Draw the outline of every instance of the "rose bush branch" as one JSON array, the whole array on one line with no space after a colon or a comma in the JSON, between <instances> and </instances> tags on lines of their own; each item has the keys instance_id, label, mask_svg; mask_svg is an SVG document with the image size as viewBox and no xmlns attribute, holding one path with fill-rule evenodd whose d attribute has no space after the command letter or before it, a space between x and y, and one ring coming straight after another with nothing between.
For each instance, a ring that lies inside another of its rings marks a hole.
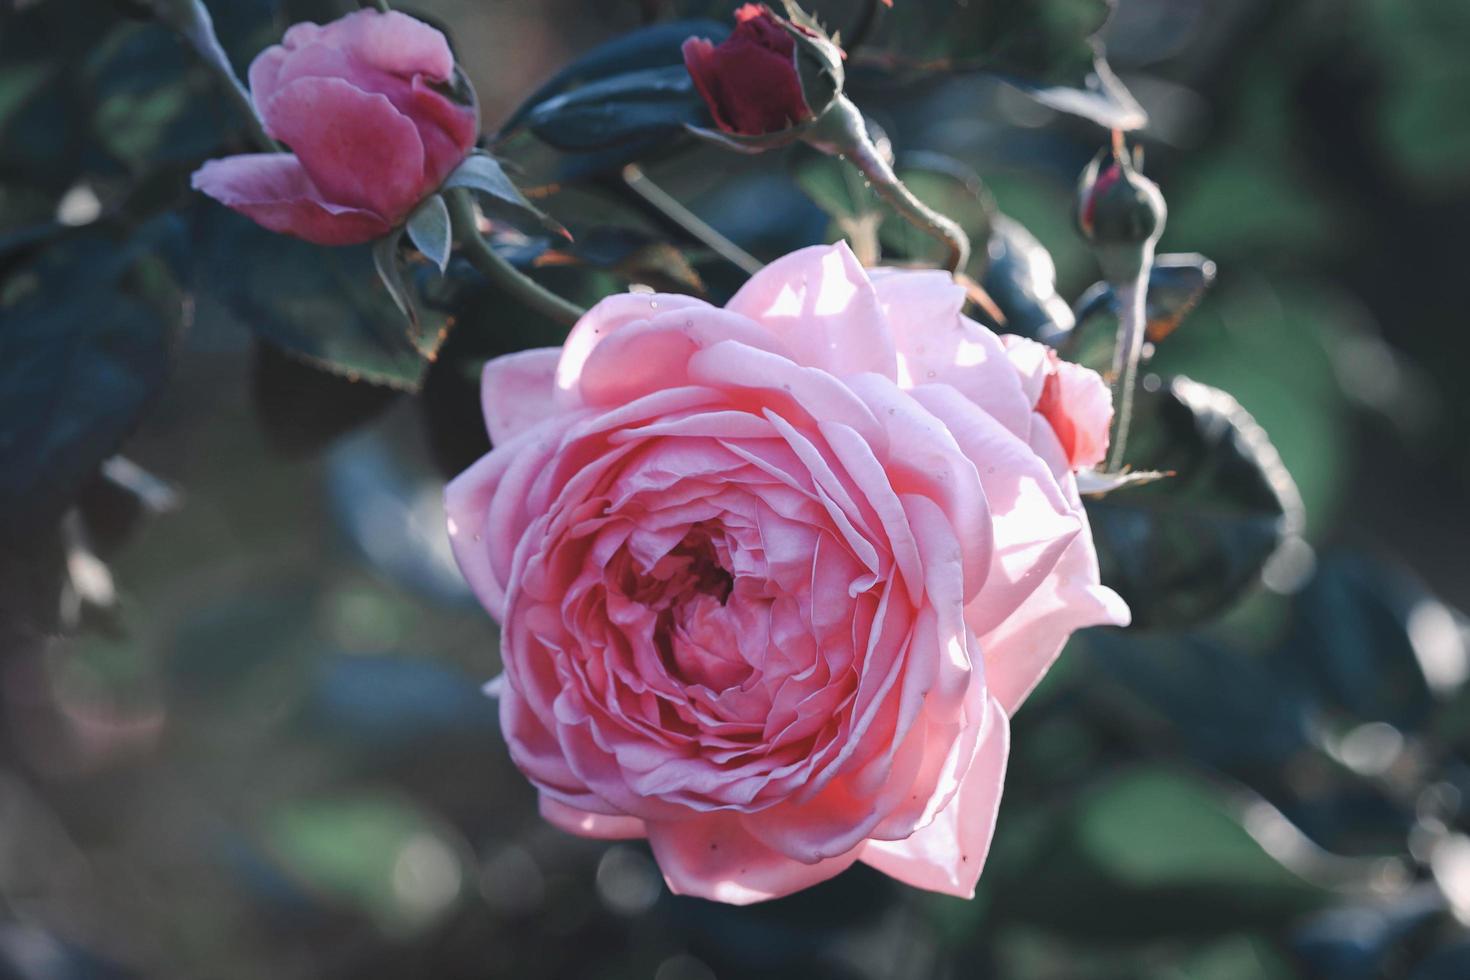
<instances>
[{"instance_id":1,"label":"rose bush branch","mask_svg":"<svg viewBox=\"0 0 1470 980\"><path fill-rule=\"evenodd\" d=\"M1119 322L1109 380L1113 390L1114 413L1106 470L1115 473L1123 468L1136 384L1147 326L1146 299L1156 244L1163 231L1168 209L1158 186L1138 172L1119 133L1115 133L1113 143L1089 164L1079 182L1077 221L1080 232L1091 244L1105 278L1119 301Z\"/></svg>"},{"instance_id":2,"label":"rose bush branch","mask_svg":"<svg viewBox=\"0 0 1470 980\"><path fill-rule=\"evenodd\" d=\"M778 17L765 5L747 4L736 11L736 28L727 40L717 46L702 38L689 38L683 49L686 66L718 128L687 127L701 138L739 152L754 153L803 141L821 152L848 161L862 173L874 191L904 219L946 246L948 271L961 272L968 260L971 244L959 225L920 202L905 186L872 141L859 108L842 92L845 79L842 51L809 16L787 0L787 18Z\"/></svg>"},{"instance_id":3,"label":"rose bush branch","mask_svg":"<svg viewBox=\"0 0 1470 980\"><path fill-rule=\"evenodd\" d=\"M844 95L839 95L827 112L803 137L806 142L822 152L844 159L856 167L864 176L873 190L905 220L942 243L948 251L946 266L953 273L961 272L968 263L971 246L967 235L958 224L921 202L897 176L889 163L870 138L860 110Z\"/></svg>"},{"instance_id":4,"label":"rose bush branch","mask_svg":"<svg viewBox=\"0 0 1470 980\"><path fill-rule=\"evenodd\" d=\"M764 266L761 262L727 238L647 177L641 167L635 163L625 166L621 173L622 182L645 203L673 222L702 244L749 275L753 275Z\"/></svg>"},{"instance_id":5,"label":"rose bush branch","mask_svg":"<svg viewBox=\"0 0 1470 980\"><path fill-rule=\"evenodd\" d=\"M564 326L573 327L585 312L582 308L559 296L523 274L496 252L480 232L478 215L469 191L456 187L444 195L449 211L454 240L461 252L481 274L504 289L531 309Z\"/></svg>"}]
</instances>

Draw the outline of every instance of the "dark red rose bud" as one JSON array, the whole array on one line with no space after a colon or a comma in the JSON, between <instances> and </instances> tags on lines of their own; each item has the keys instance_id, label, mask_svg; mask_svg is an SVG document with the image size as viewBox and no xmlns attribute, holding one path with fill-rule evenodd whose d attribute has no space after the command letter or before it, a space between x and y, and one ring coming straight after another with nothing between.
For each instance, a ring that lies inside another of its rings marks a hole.
<instances>
[{"instance_id":1,"label":"dark red rose bud","mask_svg":"<svg viewBox=\"0 0 1470 980\"><path fill-rule=\"evenodd\" d=\"M746 4L736 11L736 28L718 47L705 38L688 38L681 49L693 82L707 104L719 129L734 135L757 136L779 132L812 119L814 114L804 95L797 61L798 47L785 22L764 5Z\"/></svg>"}]
</instances>

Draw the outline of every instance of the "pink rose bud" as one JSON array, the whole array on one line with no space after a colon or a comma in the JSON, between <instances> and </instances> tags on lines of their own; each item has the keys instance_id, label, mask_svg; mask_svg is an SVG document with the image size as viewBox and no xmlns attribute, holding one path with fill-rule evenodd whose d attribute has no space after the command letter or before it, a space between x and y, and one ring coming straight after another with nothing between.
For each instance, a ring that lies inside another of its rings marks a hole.
<instances>
[{"instance_id":1,"label":"pink rose bud","mask_svg":"<svg viewBox=\"0 0 1470 980\"><path fill-rule=\"evenodd\" d=\"M325 25L301 23L288 29L281 44L267 49L256 58L249 71L251 97L269 135L288 146L292 152L241 155L207 162L194 176L192 186L270 229L322 245L356 244L379 238L403 222L420 202L433 193L472 150L478 133L477 109L450 98L445 87L454 76L454 59L443 33L405 14L360 10Z\"/></svg>"},{"instance_id":2,"label":"pink rose bud","mask_svg":"<svg viewBox=\"0 0 1470 980\"><path fill-rule=\"evenodd\" d=\"M730 134L754 136L776 133L813 118L813 112L804 94L798 64L798 48L784 21L764 5L747 4L736 10L736 27L733 33L717 47L706 38L688 38L682 48L687 69L720 129Z\"/></svg>"},{"instance_id":3,"label":"pink rose bud","mask_svg":"<svg viewBox=\"0 0 1470 980\"><path fill-rule=\"evenodd\" d=\"M997 820L1008 754L1009 720L1077 628L1129 620L1122 600L1100 583L1095 547L1067 452L1036 411L1046 357L1019 363L992 332L962 315L966 291L942 271L865 270L845 245L806 248L765 266L722 309L687 296L622 294L605 299L581 319L562 347L524 351L489 361L482 377L485 420L495 448L446 488L449 540L468 583L501 626L500 721L512 759L538 788L543 817L571 833L600 838L646 838L673 891L739 904L797 892L860 862L921 889L972 896Z\"/></svg>"}]
</instances>

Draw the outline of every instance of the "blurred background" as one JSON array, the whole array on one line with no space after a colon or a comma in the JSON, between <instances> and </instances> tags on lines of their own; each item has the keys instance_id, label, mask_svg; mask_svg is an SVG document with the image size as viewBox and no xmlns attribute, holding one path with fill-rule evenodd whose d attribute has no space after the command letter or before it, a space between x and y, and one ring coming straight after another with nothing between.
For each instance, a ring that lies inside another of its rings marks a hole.
<instances>
[{"instance_id":1,"label":"blurred background","mask_svg":"<svg viewBox=\"0 0 1470 980\"><path fill-rule=\"evenodd\" d=\"M200 230L223 213L188 200L172 247L202 265L184 300L192 324L168 355L168 373L113 469L84 487L88 549L66 549L68 636L20 614L45 584L50 553L9 544L0 569L0 803L0 978L554 977L689 980L736 977L1283 978L1470 978L1470 630L1470 385L1465 293L1470 247L1470 5L1461 0L1121 0L1104 37L1111 66L1151 118L1139 141L1171 208L1162 250L1207 255L1218 279L1150 365L1230 391L1269 434L1299 488L1307 522L1245 596L1208 622L1081 634L1016 719L1009 783L990 863L971 903L910 890L862 867L797 897L741 910L670 896L643 844L582 841L543 824L530 788L509 763L483 683L498 671L496 629L462 585L448 553L438 496L445 477L488 448L474 412L474 367L489 353L557 341L550 328L518 319L433 365L417 397L328 376L260 341L228 287L232 258ZM0 31L0 269L12 273L36 215L84 225L107 203L106 184L164 143L172 183L230 139L213 121L231 111L168 32L123 3L8 0ZM896 81L854 58L852 92L900 152L940 152L975 169L1000 210L1029 229L1054 260L1057 291L1070 305L1099 275L1069 216L1075 178L1107 133L987 77L950 75ZM732 5L600 0L417 0L400 5L448 27L491 130L561 65L655 15L726 12ZM830 234L827 216L786 177L786 162L699 149L645 162L648 172L715 226L763 259ZM237 69L299 16L334 16L331 3L210 2ZM80 105L66 73L35 59L51 47L79 66L98 101ZM16 378L19 323L0 310L0 377ZM99 293L83 322L115 322L124 309ZM703 262L704 286L717 297L739 278ZM834 27L850 22L860 3L815 4ZM551 195L544 204L570 225L585 209ZM11 397L4 412L51 412L44 399ZM613 277L576 282L547 280L593 293L619 287ZM103 175L84 194L68 166ZM529 184L543 163L523 153Z\"/></svg>"}]
</instances>

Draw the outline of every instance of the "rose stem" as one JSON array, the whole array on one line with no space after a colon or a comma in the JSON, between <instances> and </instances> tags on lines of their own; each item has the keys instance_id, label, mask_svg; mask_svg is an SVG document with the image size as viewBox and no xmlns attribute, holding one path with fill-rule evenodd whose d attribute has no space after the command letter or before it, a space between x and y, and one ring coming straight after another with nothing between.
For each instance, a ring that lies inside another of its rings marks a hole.
<instances>
[{"instance_id":1,"label":"rose stem","mask_svg":"<svg viewBox=\"0 0 1470 980\"><path fill-rule=\"evenodd\" d=\"M620 175L626 186L646 203L683 229L702 244L749 275L753 275L763 268L763 264L704 221L647 177L641 167L635 163L624 167Z\"/></svg>"},{"instance_id":2,"label":"rose stem","mask_svg":"<svg viewBox=\"0 0 1470 980\"><path fill-rule=\"evenodd\" d=\"M1115 293L1119 306L1119 323L1112 365L1112 384L1114 412L1106 472L1118 472L1122 469L1133 405L1137 376L1146 330L1146 299L1153 261L1153 246L1151 242L1142 247L1140 270L1134 279L1117 284Z\"/></svg>"},{"instance_id":3,"label":"rose stem","mask_svg":"<svg viewBox=\"0 0 1470 980\"><path fill-rule=\"evenodd\" d=\"M573 326L586 311L557 295L523 274L497 253L480 233L475 206L468 192L460 188L447 192L445 196L450 212L454 237L460 248L474 267L488 279L505 289L529 308L564 326Z\"/></svg>"},{"instance_id":4,"label":"rose stem","mask_svg":"<svg viewBox=\"0 0 1470 980\"><path fill-rule=\"evenodd\" d=\"M170 23L189 44L221 83L227 95L247 121L252 139L265 152L280 152L283 148L268 135L257 113L250 95L235 73L216 35L209 12L200 0L185 0L187 2L159 5L160 17Z\"/></svg>"},{"instance_id":5,"label":"rose stem","mask_svg":"<svg viewBox=\"0 0 1470 980\"><path fill-rule=\"evenodd\" d=\"M958 224L931 209L916 198L899 179L868 136L860 110L844 95L839 95L819 125L821 129L808 140L823 152L847 157L867 178L875 192L895 209L908 222L941 242L949 251L947 266L952 273L962 272L968 262L970 251L968 236Z\"/></svg>"},{"instance_id":6,"label":"rose stem","mask_svg":"<svg viewBox=\"0 0 1470 980\"><path fill-rule=\"evenodd\" d=\"M360 0L359 6L364 7L370 6L383 13L387 13L391 12L391 8L387 0Z\"/></svg>"}]
</instances>

